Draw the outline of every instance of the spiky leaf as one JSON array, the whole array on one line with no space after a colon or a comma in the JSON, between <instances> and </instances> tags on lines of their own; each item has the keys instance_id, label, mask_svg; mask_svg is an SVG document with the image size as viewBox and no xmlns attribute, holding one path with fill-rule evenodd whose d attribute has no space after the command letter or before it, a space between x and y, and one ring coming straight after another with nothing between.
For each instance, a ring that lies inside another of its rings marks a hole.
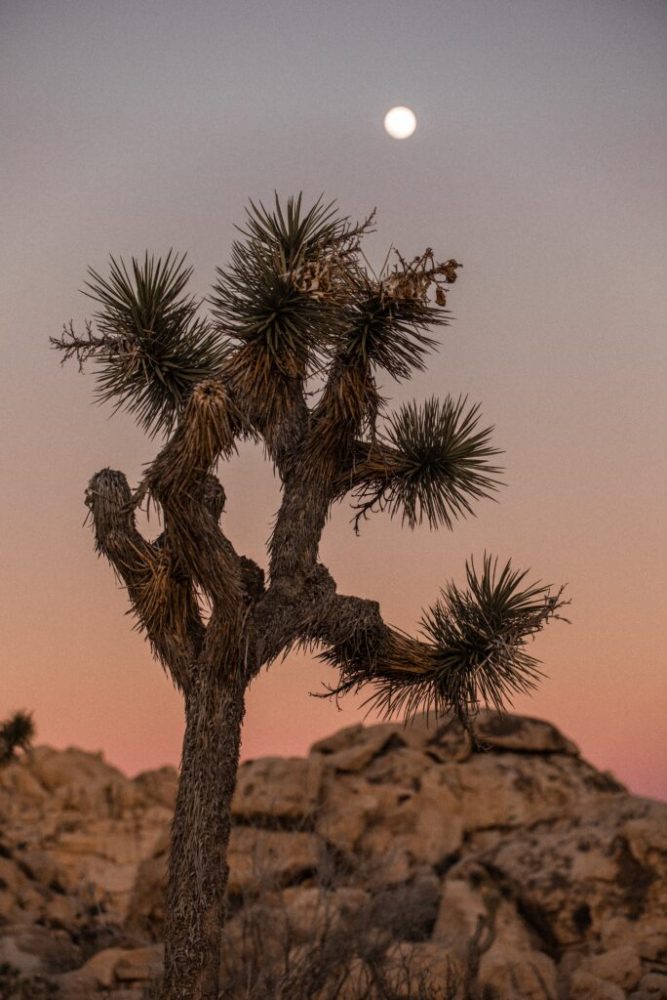
<instances>
[{"instance_id":1,"label":"spiky leaf","mask_svg":"<svg viewBox=\"0 0 667 1000\"><path fill-rule=\"evenodd\" d=\"M541 676L537 660L526 651L527 640L540 631L562 606L561 593L552 596L551 588L538 582L522 588L527 573L513 569L510 560L499 571L497 559L485 554L481 575L477 571L473 560L466 564L467 588L461 589L451 581L442 592L441 599L425 612L421 622L424 634L433 646L433 672L423 692L425 699L443 707L450 707L463 717L475 712L481 702L499 710L512 702L512 696L532 690Z\"/></svg>"},{"instance_id":2,"label":"spiky leaf","mask_svg":"<svg viewBox=\"0 0 667 1000\"><path fill-rule=\"evenodd\" d=\"M279 376L305 377L309 362L316 362L333 338L339 325L338 289L344 270L341 262L352 252L359 232L336 214L334 203L323 204L320 198L308 211L302 211L302 197L289 198L285 210L276 194L274 211L251 202L245 229L240 229L243 239L233 243L230 266L219 270L211 301L221 332L244 344L253 344L264 352Z\"/></svg>"},{"instance_id":3,"label":"spiky leaf","mask_svg":"<svg viewBox=\"0 0 667 1000\"><path fill-rule=\"evenodd\" d=\"M346 645L326 650L319 657L341 669L341 683L332 693L336 695L370 686L375 689L365 703L391 717L403 711L409 716L421 711L434 711L437 716L453 711L464 723L484 704L500 710L512 704L513 696L533 690L541 676L538 660L526 651L527 642L553 618L561 618L558 612L563 606L562 589L553 595L550 587L538 583L522 588L526 573L513 570L510 561L498 572L497 560L485 554L480 577L472 560L466 564L467 588L461 589L451 582L442 592L440 600L424 613L421 623L426 643L394 629L383 642L375 646L376 653L370 660L362 634L353 633Z\"/></svg>"},{"instance_id":4,"label":"spiky leaf","mask_svg":"<svg viewBox=\"0 0 667 1000\"><path fill-rule=\"evenodd\" d=\"M497 477L502 470L488 460L501 453L489 443L493 427L479 428L479 405L468 405L466 397L455 401L447 397L442 401L432 397L420 407L414 402L407 403L391 416L385 432L378 435L378 446L369 448L366 458L355 469L347 489L353 487L360 516L375 507L388 510L392 517L401 512L402 520L414 527L426 519L432 529L442 525L451 529L455 518L472 513L472 501L491 496L500 483Z\"/></svg>"},{"instance_id":5,"label":"spiky leaf","mask_svg":"<svg viewBox=\"0 0 667 1000\"><path fill-rule=\"evenodd\" d=\"M198 304L184 291L193 269L185 265L185 255L177 257L170 251L163 260L146 254L142 263L133 257L129 269L123 260L111 259L109 278L90 269L85 293L101 306L94 318L101 335L96 349L89 352L99 366L98 398L115 401L117 408L123 408L136 415L140 424L151 433L170 431L195 385L205 379L219 377L226 355L224 345L206 322L197 316Z\"/></svg>"}]
</instances>

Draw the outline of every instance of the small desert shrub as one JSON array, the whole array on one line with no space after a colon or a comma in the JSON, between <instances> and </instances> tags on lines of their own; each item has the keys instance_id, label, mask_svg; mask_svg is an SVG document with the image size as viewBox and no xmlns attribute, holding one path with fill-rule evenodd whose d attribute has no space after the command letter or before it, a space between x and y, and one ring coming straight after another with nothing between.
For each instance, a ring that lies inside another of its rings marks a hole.
<instances>
[{"instance_id":1,"label":"small desert shrub","mask_svg":"<svg viewBox=\"0 0 667 1000\"><path fill-rule=\"evenodd\" d=\"M22 711L18 711L0 723L0 765L6 764L15 758L17 750L28 750L35 733L35 728L31 714Z\"/></svg>"},{"instance_id":2,"label":"small desert shrub","mask_svg":"<svg viewBox=\"0 0 667 1000\"><path fill-rule=\"evenodd\" d=\"M439 905L440 887L434 875L417 876L404 883L387 887L382 870L392 862L342 858L323 851L319 869L297 885L286 885L267 868L260 857L253 858L253 877L246 891L230 900L230 916L224 929L221 956L221 989L218 1000L495 1000L491 993L477 984L478 961L493 939L482 924L469 943L465 961L447 963L445 947L437 969L426 968L418 946L430 940ZM144 1000L156 1000L160 995L160 981L145 989Z\"/></svg>"},{"instance_id":3,"label":"small desert shrub","mask_svg":"<svg viewBox=\"0 0 667 1000\"><path fill-rule=\"evenodd\" d=\"M284 886L257 865L252 890L233 901L234 907L223 934L220 1000L369 1000L463 1000L464 972L452 964L440 982L413 957L411 944L429 940L439 906L439 887L434 876L417 877L402 885L373 889L360 887L383 886L381 862L345 861L324 852L317 872L296 887Z\"/></svg>"}]
</instances>

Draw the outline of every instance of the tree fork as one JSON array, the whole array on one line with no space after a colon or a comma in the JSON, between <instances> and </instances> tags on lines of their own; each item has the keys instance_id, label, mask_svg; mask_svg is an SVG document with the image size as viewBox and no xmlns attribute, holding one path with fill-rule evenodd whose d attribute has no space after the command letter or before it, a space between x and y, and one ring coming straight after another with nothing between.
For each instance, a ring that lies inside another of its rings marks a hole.
<instances>
[{"instance_id":1,"label":"tree fork","mask_svg":"<svg viewBox=\"0 0 667 1000\"><path fill-rule=\"evenodd\" d=\"M85 502L92 516L97 551L108 559L115 572L125 585L139 623L146 632L154 651L180 690L185 691L189 684L189 667L201 652L205 631L189 580L176 572L162 538L153 543L147 541L136 528L135 519L136 504L124 473L107 468L95 474L88 485Z\"/></svg>"}]
</instances>

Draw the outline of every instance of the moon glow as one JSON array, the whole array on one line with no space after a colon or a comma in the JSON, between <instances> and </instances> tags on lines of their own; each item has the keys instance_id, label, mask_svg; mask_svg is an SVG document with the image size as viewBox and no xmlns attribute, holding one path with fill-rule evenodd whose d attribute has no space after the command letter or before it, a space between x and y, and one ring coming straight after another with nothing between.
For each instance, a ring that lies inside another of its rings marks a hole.
<instances>
[{"instance_id":1,"label":"moon glow","mask_svg":"<svg viewBox=\"0 0 667 1000\"><path fill-rule=\"evenodd\" d=\"M384 128L391 137L397 139L404 139L409 137L414 133L416 126L416 117L412 110L404 106L395 106L388 111L384 119Z\"/></svg>"}]
</instances>

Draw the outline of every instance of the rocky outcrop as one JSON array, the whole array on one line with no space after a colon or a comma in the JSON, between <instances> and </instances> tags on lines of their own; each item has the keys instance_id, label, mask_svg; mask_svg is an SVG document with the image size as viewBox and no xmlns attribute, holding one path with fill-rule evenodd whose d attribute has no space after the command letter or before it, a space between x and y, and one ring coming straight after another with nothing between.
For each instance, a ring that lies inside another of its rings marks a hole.
<instances>
[{"instance_id":1,"label":"rocky outcrop","mask_svg":"<svg viewBox=\"0 0 667 1000\"><path fill-rule=\"evenodd\" d=\"M154 857L170 823L177 782L175 769L166 768L129 780L97 755L74 749L59 751L41 746L0 771L0 997L10 994L16 981L29 977L56 982L63 972L63 995L90 997L98 988L76 992L64 987L76 978L72 972L90 959L106 969L117 946L139 946L145 943L127 934L124 928L141 864Z\"/></svg>"},{"instance_id":2,"label":"rocky outcrop","mask_svg":"<svg viewBox=\"0 0 667 1000\"><path fill-rule=\"evenodd\" d=\"M460 998L486 995L501 1000L562 1000L584 998L656 1000L667 995L667 806L632 796L609 775L592 768L554 727L538 720L482 713L476 721L474 740L452 720L349 727L314 745L307 759L266 758L242 764L234 804L235 823L230 850L230 916L221 963L231 983L243 964L244 983L254 978L258 997L407 997ZM0 971L1 996L20 995L21 981L29 996L140 998L160 969L168 831L178 778L169 767L128 780L97 755L40 748L0 771Z\"/></svg>"}]
</instances>

